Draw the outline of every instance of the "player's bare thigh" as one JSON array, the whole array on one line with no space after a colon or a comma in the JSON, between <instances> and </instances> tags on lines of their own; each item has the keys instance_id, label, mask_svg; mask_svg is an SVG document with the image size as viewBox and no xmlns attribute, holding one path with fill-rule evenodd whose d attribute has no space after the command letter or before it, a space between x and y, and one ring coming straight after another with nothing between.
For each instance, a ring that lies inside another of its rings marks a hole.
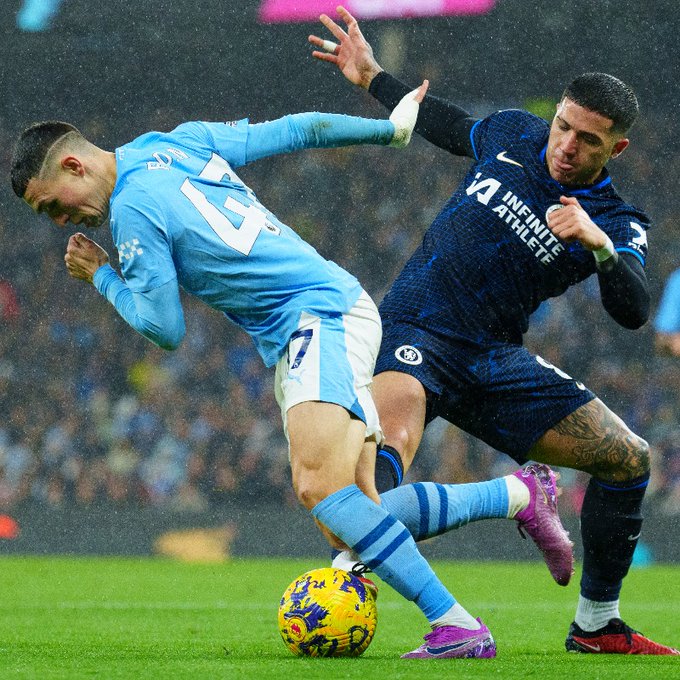
<instances>
[{"instance_id":1,"label":"player's bare thigh","mask_svg":"<svg viewBox=\"0 0 680 680\"><path fill-rule=\"evenodd\" d=\"M530 459L557 466L569 467L587 472L600 479L615 482L623 482L641 477L649 471L649 445L629 429L624 422L598 399L594 399L576 410L543 435L527 454Z\"/></svg>"},{"instance_id":2,"label":"player's bare thigh","mask_svg":"<svg viewBox=\"0 0 680 680\"><path fill-rule=\"evenodd\" d=\"M287 413L287 427L290 444L290 456L293 484L298 498L309 509L334 492L355 483L357 467L364 447L366 425L362 421L352 417L346 409L336 404L316 401L306 401L290 408Z\"/></svg>"},{"instance_id":3,"label":"player's bare thigh","mask_svg":"<svg viewBox=\"0 0 680 680\"><path fill-rule=\"evenodd\" d=\"M384 436L384 443L395 448L401 455L405 471L410 467L423 435L426 411L426 394L423 386L414 376L396 371L384 371L375 376L373 380L372 391Z\"/></svg>"},{"instance_id":4,"label":"player's bare thigh","mask_svg":"<svg viewBox=\"0 0 680 680\"><path fill-rule=\"evenodd\" d=\"M375 454L375 442L365 442L366 426L362 421L352 417L348 411L339 405L316 401L307 401L291 407L287 412L287 427L290 445L290 459L294 489L301 503L309 510L332 493L355 483L375 502L380 503L374 480ZM348 547L317 520L317 525L331 545L338 550L344 550Z\"/></svg>"}]
</instances>

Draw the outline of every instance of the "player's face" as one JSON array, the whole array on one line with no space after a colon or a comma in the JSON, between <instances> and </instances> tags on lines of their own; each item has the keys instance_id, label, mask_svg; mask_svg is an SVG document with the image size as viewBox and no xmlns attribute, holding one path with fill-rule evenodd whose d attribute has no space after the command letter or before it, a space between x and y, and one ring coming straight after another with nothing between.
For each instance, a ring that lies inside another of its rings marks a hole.
<instances>
[{"instance_id":1,"label":"player's face","mask_svg":"<svg viewBox=\"0 0 680 680\"><path fill-rule=\"evenodd\" d=\"M90 178L84 175L60 169L52 176L43 179L33 178L29 181L24 197L29 206L38 213L45 213L57 226L64 227L70 222L75 225L84 225L91 228L99 227L106 219L108 214L108 199Z\"/></svg>"},{"instance_id":2,"label":"player's face","mask_svg":"<svg viewBox=\"0 0 680 680\"><path fill-rule=\"evenodd\" d=\"M551 177L563 185L586 185L595 183L609 159L618 155L627 147L629 141L611 130L613 123L609 118L583 107L568 99L563 99L558 105L551 127L546 154L546 161Z\"/></svg>"}]
</instances>

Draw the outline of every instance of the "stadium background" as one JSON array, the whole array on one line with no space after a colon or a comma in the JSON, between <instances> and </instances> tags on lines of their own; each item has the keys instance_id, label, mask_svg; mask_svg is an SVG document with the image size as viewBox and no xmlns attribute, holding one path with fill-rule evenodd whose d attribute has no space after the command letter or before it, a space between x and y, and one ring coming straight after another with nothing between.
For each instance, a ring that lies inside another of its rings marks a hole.
<instances>
[{"instance_id":1,"label":"stadium background","mask_svg":"<svg viewBox=\"0 0 680 680\"><path fill-rule=\"evenodd\" d=\"M320 30L316 24L263 25L257 22L257 2L177 1L93 4L84 0L64 0L50 26L37 32L17 29L18 0L0 5L4 68L0 74L0 390L0 552L149 553L165 530L207 528L202 537L237 554L323 554L323 543L292 496L278 409L272 397L271 373L263 368L248 338L211 311L186 298L188 336L180 350L167 355L132 332L94 290L67 278L62 259L68 235L35 216L12 195L7 178L13 139L27 123L50 118L70 120L99 145L110 149L150 129L167 129L185 120L271 119L295 111L320 110L383 117L385 110L330 69L312 59L305 37ZM548 116L565 83L584 70L606 70L629 82L639 94L643 116L632 132L632 147L610 167L619 191L654 216L648 271L655 308L666 277L680 262L676 237L679 122L677 88L680 19L675 0L651 3L573 0L499 0L487 16L362 22L381 64L413 84L428 76L432 92L450 98L476 114L521 105ZM380 298L467 165L417 139L407 152L369 148L311 152L265 160L240 172L266 205L325 254L356 274L376 300ZM680 363L654 355L651 327L632 333L617 327L600 307L595 280L542 307L535 315L527 345L586 384L653 445L654 481L647 503L646 543L639 559L679 561L677 519L680 514ZM507 473L512 461L441 422L430 427L411 479L470 481ZM439 555L505 558L533 556L513 539L507 524L492 523L483 529L471 527L427 547ZM563 471L562 511L574 531L584 486L584 477ZM97 238L113 255L115 251L105 230Z\"/></svg>"}]
</instances>

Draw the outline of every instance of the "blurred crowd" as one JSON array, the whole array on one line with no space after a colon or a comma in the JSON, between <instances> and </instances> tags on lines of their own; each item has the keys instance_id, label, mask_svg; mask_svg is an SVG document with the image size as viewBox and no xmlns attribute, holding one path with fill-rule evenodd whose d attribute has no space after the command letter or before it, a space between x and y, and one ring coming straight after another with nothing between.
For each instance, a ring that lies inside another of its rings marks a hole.
<instances>
[{"instance_id":1,"label":"blurred crowd","mask_svg":"<svg viewBox=\"0 0 680 680\"><path fill-rule=\"evenodd\" d=\"M35 216L2 186L0 190L0 421L0 510L31 502L53 507L73 504L152 505L176 511L204 511L237 497L247 503L270 502L293 504L286 446L273 393L273 372L265 368L247 336L215 312L184 296L188 332L180 349L169 354L157 348L130 329L92 287L68 278L62 262L68 233ZM440 207L464 173L467 164L418 140L406 151L368 147L309 152L263 160L239 172L262 202L327 256L354 273L378 302ZM609 319L600 304L596 278L549 302L536 312L525 344L554 364L586 384L652 445L654 473L649 499L661 513L680 513L680 360L655 355L650 324L636 333L624 330ZM680 161L664 149L663 118L647 115L633 130L631 148L609 167L621 194L653 215L648 270L655 309L666 277L680 262L673 231L678 216L668 200ZM409 479L467 482L507 473L516 467L512 460L440 420L430 425ZM562 470L564 512L578 511L586 477ZM6 178L12 140L3 138L2 172ZM96 238L118 262L106 228Z\"/></svg>"}]
</instances>

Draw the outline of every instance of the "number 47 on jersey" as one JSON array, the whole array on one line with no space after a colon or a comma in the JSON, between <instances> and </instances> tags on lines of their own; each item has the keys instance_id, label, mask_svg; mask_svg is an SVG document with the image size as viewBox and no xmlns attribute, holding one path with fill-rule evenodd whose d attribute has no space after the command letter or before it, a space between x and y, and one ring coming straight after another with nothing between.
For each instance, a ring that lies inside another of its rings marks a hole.
<instances>
[{"instance_id":1,"label":"number 47 on jersey","mask_svg":"<svg viewBox=\"0 0 680 680\"><path fill-rule=\"evenodd\" d=\"M220 182L226 176L231 181L245 187L247 195L254 202L246 204L229 194L222 207L243 218L239 226L236 226L222 210L212 203L202 191L192 184L188 177L182 185L181 191L195 207L218 236L226 245L243 254L248 256L263 227L278 236L280 229L268 220L266 212L256 199L254 194L240 179L225 160L214 152L211 158L198 176L212 182Z\"/></svg>"}]
</instances>

